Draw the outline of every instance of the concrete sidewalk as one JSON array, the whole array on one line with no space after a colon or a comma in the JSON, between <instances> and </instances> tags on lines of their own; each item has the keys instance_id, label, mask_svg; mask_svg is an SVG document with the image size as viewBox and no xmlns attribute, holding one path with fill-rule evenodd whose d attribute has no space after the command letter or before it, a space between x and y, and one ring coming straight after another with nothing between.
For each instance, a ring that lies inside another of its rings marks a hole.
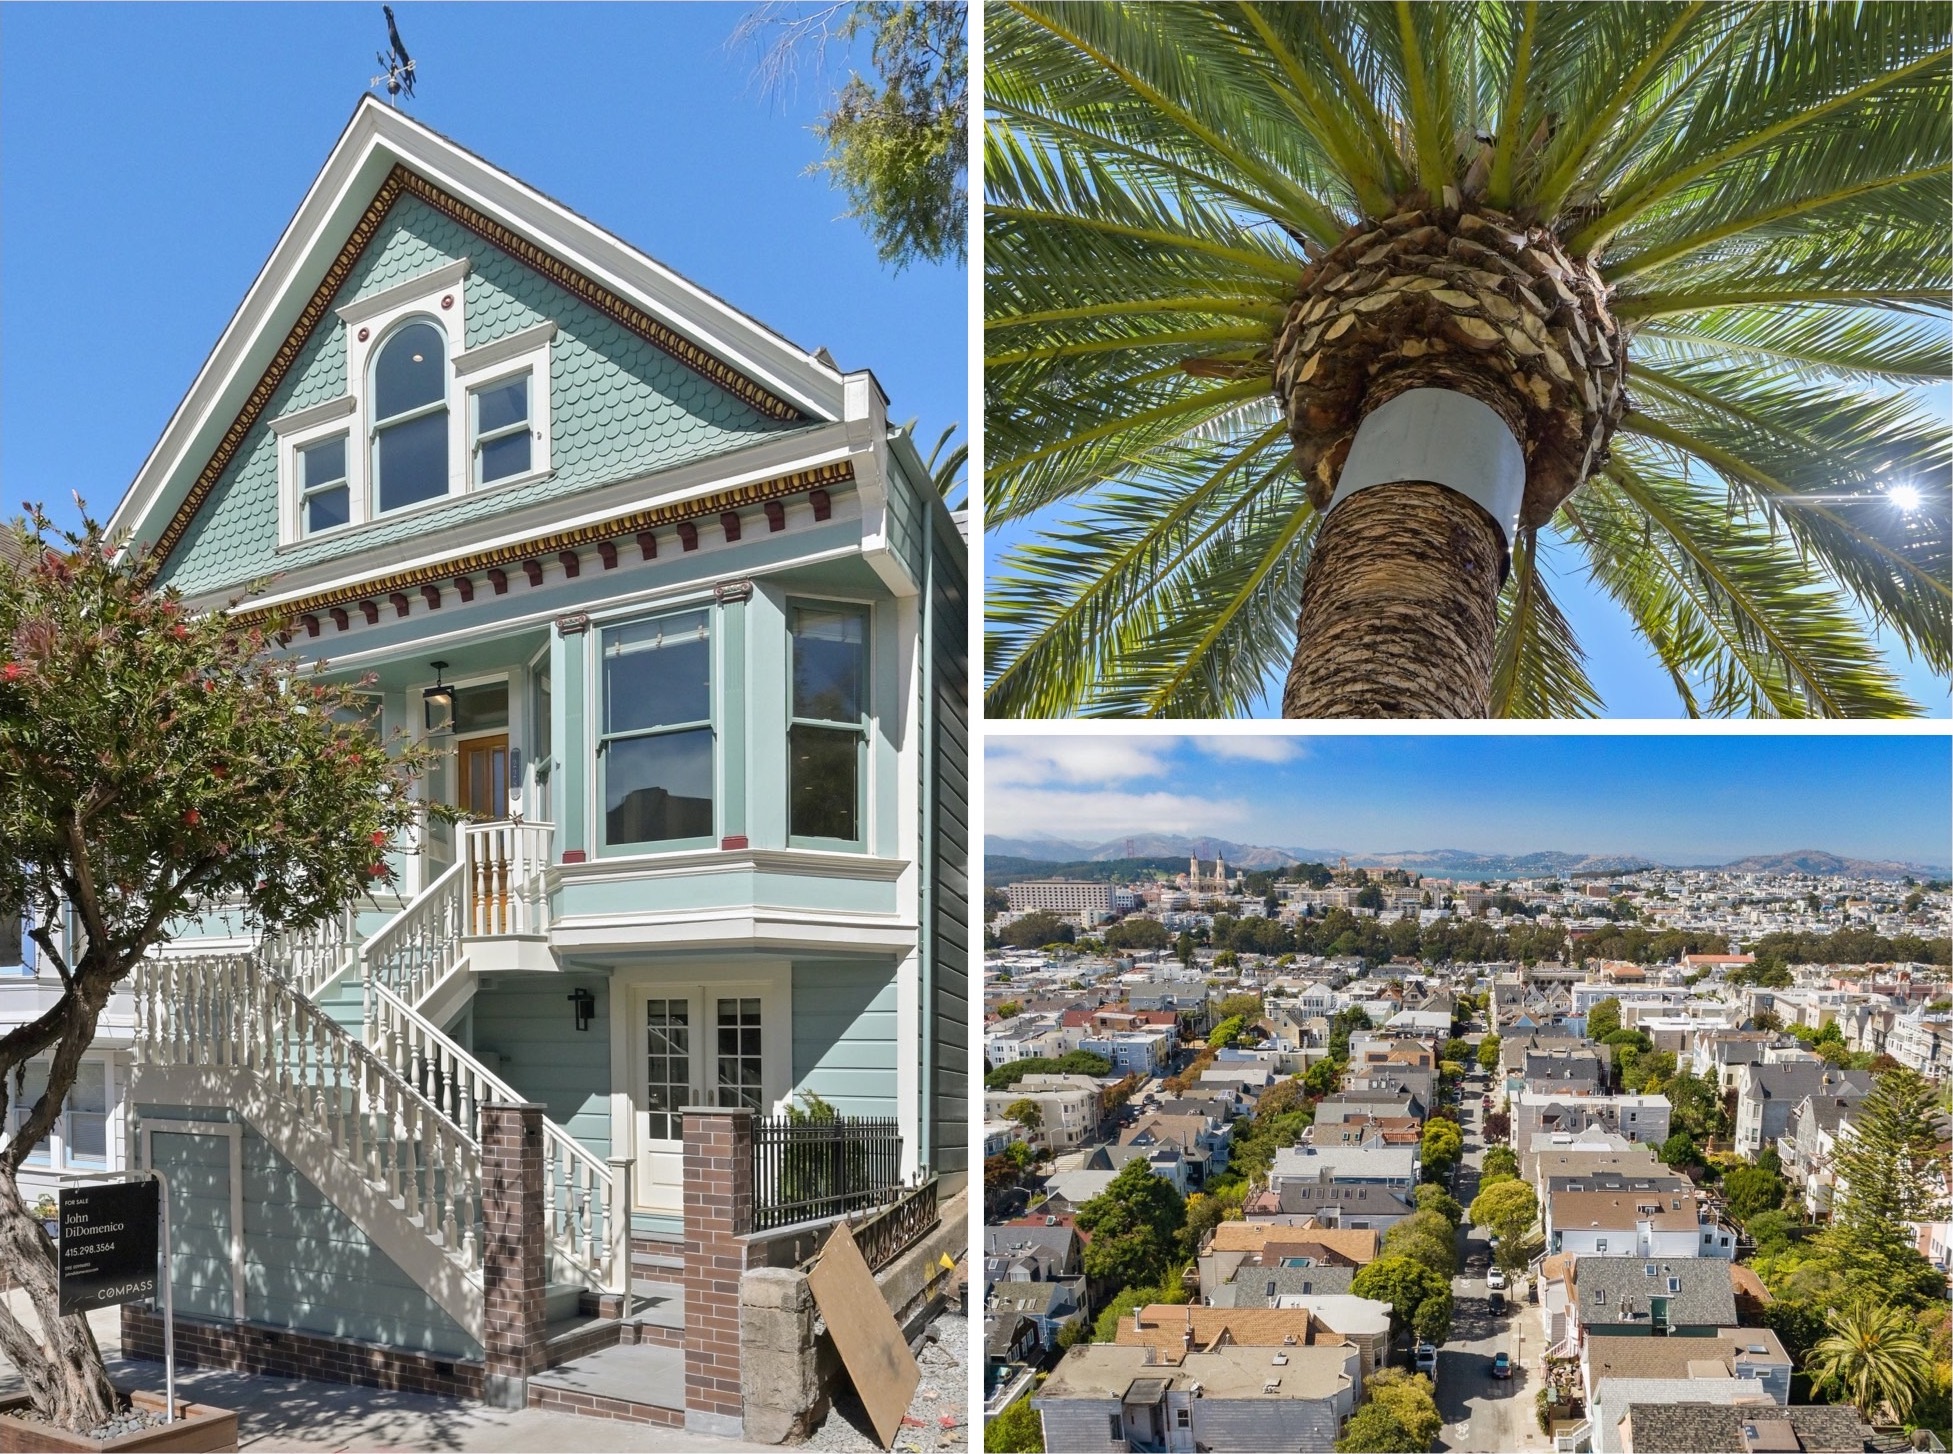
<instances>
[{"instance_id":1,"label":"concrete sidewalk","mask_svg":"<svg viewBox=\"0 0 1953 1454\"><path fill-rule=\"evenodd\" d=\"M536 1454L610 1454L614 1451L651 1451L656 1454L716 1454L720 1451L770 1451L777 1447L711 1437L678 1430L537 1410L503 1411L476 1403L348 1385L244 1375L223 1370L179 1368L178 1395L239 1412L240 1449L267 1451L532 1451ZM122 1358L119 1351L119 1314L110 1309L89 1316L111 1376L119 1387L163 1389L164 1369L160 1363ZM19 1392L20 1380L11 1365L0 1358L0 1395ZM8 1309L38 1327L23 1293L8 1294Z\"/></svg>"}]
</instances>

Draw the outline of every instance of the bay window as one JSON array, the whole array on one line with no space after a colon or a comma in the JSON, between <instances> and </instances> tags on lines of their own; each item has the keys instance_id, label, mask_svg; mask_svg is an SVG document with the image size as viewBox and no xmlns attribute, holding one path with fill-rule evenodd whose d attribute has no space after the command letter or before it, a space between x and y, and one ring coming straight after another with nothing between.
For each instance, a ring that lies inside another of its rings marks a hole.
<instances>
[{"instance_id":1,"label":"bay window","mask_svg":"<svg viewBox=\"0 0 1953 1454\"><path fill-rule=\"evenodd\" d=\"M822 844L859 845L863 838L865 764L867 752L867 610L856 606L799 604L790 607L791 679L789 714L788 828L790 840L814 840Z\"/></svg>"},{"instance_id":2,"label":"bay window","mask_svg":"<svg viewBox=\"0 0 1953 1454\"><path fill-rule=\"evenodd\" d=\"M714 834L716 761L712 689L712 646L708 611L702 609L606 629L602 641L600 773L604 808L603 841L606 847L709 842Z\"/></svg>"}]
</instances>

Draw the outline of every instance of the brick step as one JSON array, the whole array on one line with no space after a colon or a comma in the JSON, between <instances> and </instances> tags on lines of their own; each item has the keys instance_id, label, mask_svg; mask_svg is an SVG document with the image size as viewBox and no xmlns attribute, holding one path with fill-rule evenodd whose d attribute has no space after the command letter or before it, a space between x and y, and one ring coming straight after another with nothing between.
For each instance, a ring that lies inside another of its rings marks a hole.
<instances>
[{"instance_id":1,"label":"brick step","mask_svg":"<svg viewBox=\"0 0 1953 1454\"><path fill-rule=\"evenodd\" d=\"M625 1326L620 1319L583 1316L554 1320L547 1325L544 1352L545 1368L552 1368L592 1353L615 1346L621 1341Z\"/></svg>"},{"instance_id":2,"label":"brick step","mask_svg":"<svg viewBox=\"0 0 1953 1454\"><path fill-rule=\"evenodd\" d=\"M685 1356L682 1348L642 1344L620 1345L584 1355L528 1378L528 1406L602 1419L684 1428Z\"/></svg>"}]
</instances>

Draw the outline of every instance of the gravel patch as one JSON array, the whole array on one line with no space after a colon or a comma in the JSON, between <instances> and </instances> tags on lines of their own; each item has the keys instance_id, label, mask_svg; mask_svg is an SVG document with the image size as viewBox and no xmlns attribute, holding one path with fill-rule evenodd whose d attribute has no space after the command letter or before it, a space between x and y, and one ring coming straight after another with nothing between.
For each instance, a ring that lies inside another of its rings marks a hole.
<instances>
[{"instance_id":1,"label":"gravel patch","mask_svg":"<svg viewBox=\"0 0 1953 1454\"><path fill-rule=\"evenodd\" d=\"M968 1447L968 1318L961 1313L945 1312L929 1324L915 1350L921 1379L893 1446L901 1454L934 1454L938 1451L965 1451ZM834 1399L829 1416L799 1448L843 1454L859 1454L882 1450L864 1408L845 1378Z\"/></svg>"},{"instance_id":2,"label":"gravel patch","mask_svg":"<svg viewBox=\"0 0 1953 1454\"><path fill-rule=\"evenodd\" d=\"M131 1408L100 1425L82 1432L82 1437L105 1441L163 1426L166 1422L162 1413ZM54 1426L40 1419L27 1408L13 1410L12 1416L25 1422L52 1429ZM70 1431L60 1430L65 1435Z\"/></svg>"}]
</instances>

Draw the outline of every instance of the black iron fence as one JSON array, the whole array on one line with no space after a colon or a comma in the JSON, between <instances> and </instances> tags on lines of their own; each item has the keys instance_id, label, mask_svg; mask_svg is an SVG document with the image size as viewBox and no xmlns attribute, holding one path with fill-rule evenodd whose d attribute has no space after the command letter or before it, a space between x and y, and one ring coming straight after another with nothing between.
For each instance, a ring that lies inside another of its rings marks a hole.
<instances>
[{"instance_id":1,"label":"black iron fence","mask_svg":"<svg viewBox=\"0 0 1953 1454\"><path fill-rule=\"evenodd\" d=\"M900 1179L902 1140L896 1118L844 1117L815 1120L756 1117L753 1135L753 1231L765 1231L806 1221L842 1215L877 1204Z\"/></svg>"},{"instance_id":2,"label":"black iron fence","mask_svg":"<svg viewBox=\"0 0 1953 1454\"><path fill-rule=\"evenodd\" d=\"M930 1175L917 1187L896 1189L888 1203L857 1220L851 1217L848 1224L855 1241L871 1271L880 1271L936 1226L939 1220L936 1176Z\"/></svg>"}]
</instances>

